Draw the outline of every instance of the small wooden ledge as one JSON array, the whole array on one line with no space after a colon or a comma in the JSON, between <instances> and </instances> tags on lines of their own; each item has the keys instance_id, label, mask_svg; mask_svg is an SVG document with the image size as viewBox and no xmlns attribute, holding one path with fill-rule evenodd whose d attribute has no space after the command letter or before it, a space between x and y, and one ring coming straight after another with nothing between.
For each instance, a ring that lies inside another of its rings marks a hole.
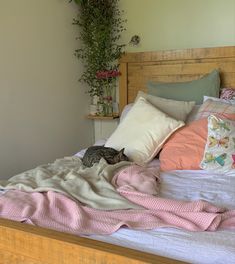
<instances>
[{"instance_id":1,"label":"small wooden ledge","mask_svg":"<svg viewBox=\"0 0 235 264\"><path fill-rule=\"evenodd\" d=\"M117 114L112 115L114 116L105 116L91 115L87 115L86 118L94 120L111 120L119 118L119 115Z\"/></svg>"}]
</instances>

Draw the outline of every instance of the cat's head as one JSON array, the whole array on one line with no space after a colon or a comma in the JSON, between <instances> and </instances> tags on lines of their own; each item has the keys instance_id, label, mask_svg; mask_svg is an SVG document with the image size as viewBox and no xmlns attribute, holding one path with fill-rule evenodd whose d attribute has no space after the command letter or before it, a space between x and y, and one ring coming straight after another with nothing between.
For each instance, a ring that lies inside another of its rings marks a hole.
<instances>
[{"instance_id":1,"label":"cat's head","mask_svg":"<svg viewBox=\"0 0 235 264\"><path fill-rule=\"evenodd\" d=\"M114 157L115 164L116 163L123 161L129 161L128 157L124 154L124 150L126 150L124 148L120 150Z\"/></svg>"}]
</instances>

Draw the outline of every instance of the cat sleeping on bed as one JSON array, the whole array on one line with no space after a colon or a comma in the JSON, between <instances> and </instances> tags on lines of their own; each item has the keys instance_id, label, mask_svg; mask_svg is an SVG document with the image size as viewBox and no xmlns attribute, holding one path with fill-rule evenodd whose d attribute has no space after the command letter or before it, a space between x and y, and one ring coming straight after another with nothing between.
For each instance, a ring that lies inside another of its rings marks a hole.
<instances>
[{"instance_id":1,"label":"cat sleeping on bed","mask_svg":"<svg viewBox=\"0 0 235 264\"><path fill-rule=\"evenodd\" d=\"M109 147L99 146L90 146L86 151L82 160L83 164L88 167L92 167L94 164L99 162L101 158L103 158L110 164L115 164L122 161L127 161L129 160L127 156L124 153L124 148L119 151Z\"/></svg>"}]
</instances>

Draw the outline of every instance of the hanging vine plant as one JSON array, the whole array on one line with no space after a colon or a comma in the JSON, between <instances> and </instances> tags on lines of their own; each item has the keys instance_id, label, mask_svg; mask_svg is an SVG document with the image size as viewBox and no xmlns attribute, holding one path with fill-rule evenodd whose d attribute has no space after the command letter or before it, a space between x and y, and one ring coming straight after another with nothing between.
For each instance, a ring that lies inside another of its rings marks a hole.
<instances>
[{"instance_id":1,"label":"hanging vine plant","mask_svg":"<svg viewBox=\"0 0 235 264\"><path fill-rule=\"evenodd\" d=\"M77 3L79 8L78 17L74 20L73 24L78 25L80 29L79 39L81 40L81 47L75 51L75 55L82 60L84 67L84 71L79 79L88 85L89 88L88 93L92 96L96 95L101 97L104 93L103 83L104 79L100 77L100 72L118 72L118 60L123 52L124 45L119 43L122 33L125 29L124 24L126 22L123 18L123 12L119 8L119 0L72 0ZM119 74L109 74L108 76L117 76Z\"/></svg>"}]
</instances>

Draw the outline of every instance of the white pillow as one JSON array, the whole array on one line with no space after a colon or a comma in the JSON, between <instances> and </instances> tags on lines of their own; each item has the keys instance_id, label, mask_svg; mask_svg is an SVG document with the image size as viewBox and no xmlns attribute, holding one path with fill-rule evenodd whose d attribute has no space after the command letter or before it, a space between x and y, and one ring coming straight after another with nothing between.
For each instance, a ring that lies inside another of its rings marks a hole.
<instances>
[{"instance_id":1,"label":"white pillow","mask_svg":"<svg viewBox=\"0 0 235 264\"><path fill-rule=\"evenodd\" d=\"M185 122L189 113L190 113L195 105L195 101L188 101L190 102L184 101L178 101L170 99L159 97L142 92L144 91L139 91L135 100L136 101L140 97L142 97L146 99L153 105L163 112L177 120L181 120Z\"/></svg>"},{"instance_id":2,"label":"white pillow","mask_svg":"<svg viewBox=\"0 0 235 264\"><path fill-rule=\"evenodd\" d=\"M173 132L184 125L184 121L178 121L170 117L155 107L144 98L140 97L135 103L129 112L110 137L106 142L105 147L111 147L117 150L122 150L120 149L125 148L125 153L129 158L132 161L140 165L144 165L153 159L160 150L164 143Z\"/></svg>"},{"instance_id":3,"label":"white pillow","mask_svg":"<svg viewBox=\"0 0 235 264\"><path fill-rule=\"evenodd\" d=\"M121 114L120 118L120 122L122 122L125 117L128 113L134 104L135 103L130 103L132 104L127 104L124 108Z\"/></svg>"},{"instance_id":4,"label":"white pillow","mask_svg":"<svg viewBox=\"0 0 235 264\"><path fill-rule=\"evenodd\" d=\"M212 99L210 100L215 101L225 103L234 105L235 104L235 100L223 99L214 97L204 96L203 101L204 102L209 99Z\"/></svg>"}]
</instances>

